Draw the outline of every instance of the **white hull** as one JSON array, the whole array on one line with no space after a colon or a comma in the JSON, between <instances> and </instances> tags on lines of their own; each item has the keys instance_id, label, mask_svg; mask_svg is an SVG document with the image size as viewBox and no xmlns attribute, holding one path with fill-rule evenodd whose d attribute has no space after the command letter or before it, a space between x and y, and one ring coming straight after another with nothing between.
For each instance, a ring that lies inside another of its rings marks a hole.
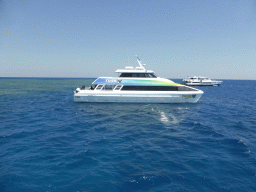
<instances>
[{"instance_id":1,"label":"white hull","mask_svg":"<svg viewBox=\"0 0 256 192\"><path fill-rule=\"evenodd\" d=\"M166 91L158 92L150 91L150 93L147 91L106 91L88 90L84 90L74 94L74 101L77 102L115 102L136 103L195 103L199 100L203 93L203 91L194 91L174 92Z\"/></svg>"},{"instance_id":2,"label":"white hull","mask_svg":"<svg viewBox=\"0 0 256 192\"><path fill-rule=\"evenodd\" d=\"M183 83L188 86L218 86L223 82L221 81L213 81L209 82L194 82L192 83L188 82Z\"/></svg>"},{"instance_id":3,"label":"white hull","mask_svg":"<svg viewBox=\"0 0 256 192\"><path fill-rule=\"evenodd\" d=\"M184 84L188 86L217 86L222 85L220 84L224 81L218 81L207 78L209 77L204 77L198 76L200 77L195 76L194 77L183 79L182 85L183 84Z\"/></svg>"}]
</instances>

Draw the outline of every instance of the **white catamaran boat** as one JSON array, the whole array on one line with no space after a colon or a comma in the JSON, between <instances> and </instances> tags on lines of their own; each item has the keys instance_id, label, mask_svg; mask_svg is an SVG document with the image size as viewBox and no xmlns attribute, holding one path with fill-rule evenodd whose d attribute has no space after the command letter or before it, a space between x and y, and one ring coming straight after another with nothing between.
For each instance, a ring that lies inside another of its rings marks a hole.
<instances>
[{"instance_id":1,"label":"white catamaran boat","mask_svg":"<svg viewBox=\"0 0 256 192\"><path fill-rule=\"evenodd\" d=\"M85 88L85 85L81 88L77 88L74 92L74 102L115 102L138 103L195 103L199 100L203 93L203 91L194 88L179 84L175 83L168 79L157 77L153 71L144 69L145 64L141 64L140 60L137 56L137 60L140 66L134 68L132 67L125 67L125 69L119 69L115 71L118 75L118 77L100 77L95 80L90 88Z\"/></svg>"},{"instance_id":2,"label":"white catamaran boat","mask_svg":"<svg viewBox=\"0 0 256 192\"><path fill-rule=\"evenodd\" d=\"M199 76L200 77L195 76L193 77L187 78L183 79L182 83L189 86L218 86L224 81L220 81L212 80L207 77L203 77Z\"/></svg>"}]
</instances>

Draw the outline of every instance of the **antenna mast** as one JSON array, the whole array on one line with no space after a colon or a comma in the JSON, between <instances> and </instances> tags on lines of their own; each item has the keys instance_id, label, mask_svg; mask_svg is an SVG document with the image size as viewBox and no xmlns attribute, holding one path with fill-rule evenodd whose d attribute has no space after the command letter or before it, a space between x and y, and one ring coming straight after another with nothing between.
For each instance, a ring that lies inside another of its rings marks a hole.
<instances>
[{"instance_id":1,"label":"antenna mast","mask_svg":"<svg viewBox=\"0 0 256 192\"><path fill-rule=\"evenodd\" d=\"M146 64L141 64L140 60L136 54L137 61L142 69L146 71L146 69L142 66Z\"/></svg>"}]
</instances>

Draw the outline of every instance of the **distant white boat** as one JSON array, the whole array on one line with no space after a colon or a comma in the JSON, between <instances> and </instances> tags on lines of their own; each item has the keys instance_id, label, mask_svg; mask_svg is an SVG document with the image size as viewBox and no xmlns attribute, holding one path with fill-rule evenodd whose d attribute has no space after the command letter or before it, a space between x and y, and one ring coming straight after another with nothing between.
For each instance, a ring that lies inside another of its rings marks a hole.
<instances>
[{"instance_id":1,"label":"distant white boat","mask_svg":"<svg viewBox=\"0 0 256 192\"><path fill-rule=\"evenodd\" d=\"M199 76L200 77L195 76L194 77L190 77L183 79L182 84L184 84L190 86L217 86L222 85L220 84L224 81L220 81L212 80L207 77L203 77Z\"/></svg>"},{"instance_id":2,"label":"distant white boat","mask_svg":"<svg viewBox=\"0 0 256 192\"><path fill-rule=\"evenodd\" d=\"M138 57L137 59L139 66L134 68L132 67L125 67L125 69L119 69L115 71L118 73L118 77L100 77L95 80L90 88L85 88L85 85L81 88L77 88L74 92L74 102L111 102L146 103L196 103L202 95L203 91L194 88L179 84L175 83L168 79L157 77L154 72L150 70L146 70L144 66L146 64L141 64L141 63Z\"/></svg>"}]
</instances>

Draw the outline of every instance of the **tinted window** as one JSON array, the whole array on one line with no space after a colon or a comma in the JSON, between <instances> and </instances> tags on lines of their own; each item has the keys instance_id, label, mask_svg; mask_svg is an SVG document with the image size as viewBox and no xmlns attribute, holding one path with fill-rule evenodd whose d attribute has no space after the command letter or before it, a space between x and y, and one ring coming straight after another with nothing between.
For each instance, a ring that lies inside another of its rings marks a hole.
<instances>
[{"instance_id":1,"label":"tinted window","mask_svg":"<svg viewBox=\"0 0 256 192\"><path fill-rule=\"evenodd\" d=\"M123 73L118 77L127 77L142 78L156 78L156 75L152 73Z\"/></svg>"},{"instance_id":2,"label":"tinted window","mask_svg":"<svg viewBox=\"0 0 256 192\"><path fill-rule=\"evenodd\" d=\"M178 91L178 87L176 86L123 86L122 90L125 90L130 91L128 90L137 91Z\"/></svg>"},{"instance_id":3,"label":"tinted window","mask_svg":"<svg viewBox=\"0 0 256 192\"><path fill-rule=\"evenodd\" d=\"M112 90L114 86L112 85L105 85L104 89L107 90Z\"/></svg>"},{"instance_id":4,"label":"tinted window","mask_svg":"<svg viewBox=\"0 0 256 192\"><path fill-rule=\"evenodd\" d=\"M149 75L149 76L155 78L156 76L156 75L152 73L150 74Z\"/></svg>"},{"instance_id":5,"label":"tinted window","mask_svg":"<svg viewBox=\"0 0 256 192\"><path fill-rule=\"evenodd\" d=\"M122 91L195 91L195 90L189 87L181 86L123 86Z\"/></svg>"},{"instance_id":6,"label":"tinted window","mask_svg":"<svg viewBox=\"0 0 256 192\"><path fill-rule=\"evenodd\" d=\"M122 77L132 77L132 73L123 73L119 76Z\"/></svg>"}]
</instances>

